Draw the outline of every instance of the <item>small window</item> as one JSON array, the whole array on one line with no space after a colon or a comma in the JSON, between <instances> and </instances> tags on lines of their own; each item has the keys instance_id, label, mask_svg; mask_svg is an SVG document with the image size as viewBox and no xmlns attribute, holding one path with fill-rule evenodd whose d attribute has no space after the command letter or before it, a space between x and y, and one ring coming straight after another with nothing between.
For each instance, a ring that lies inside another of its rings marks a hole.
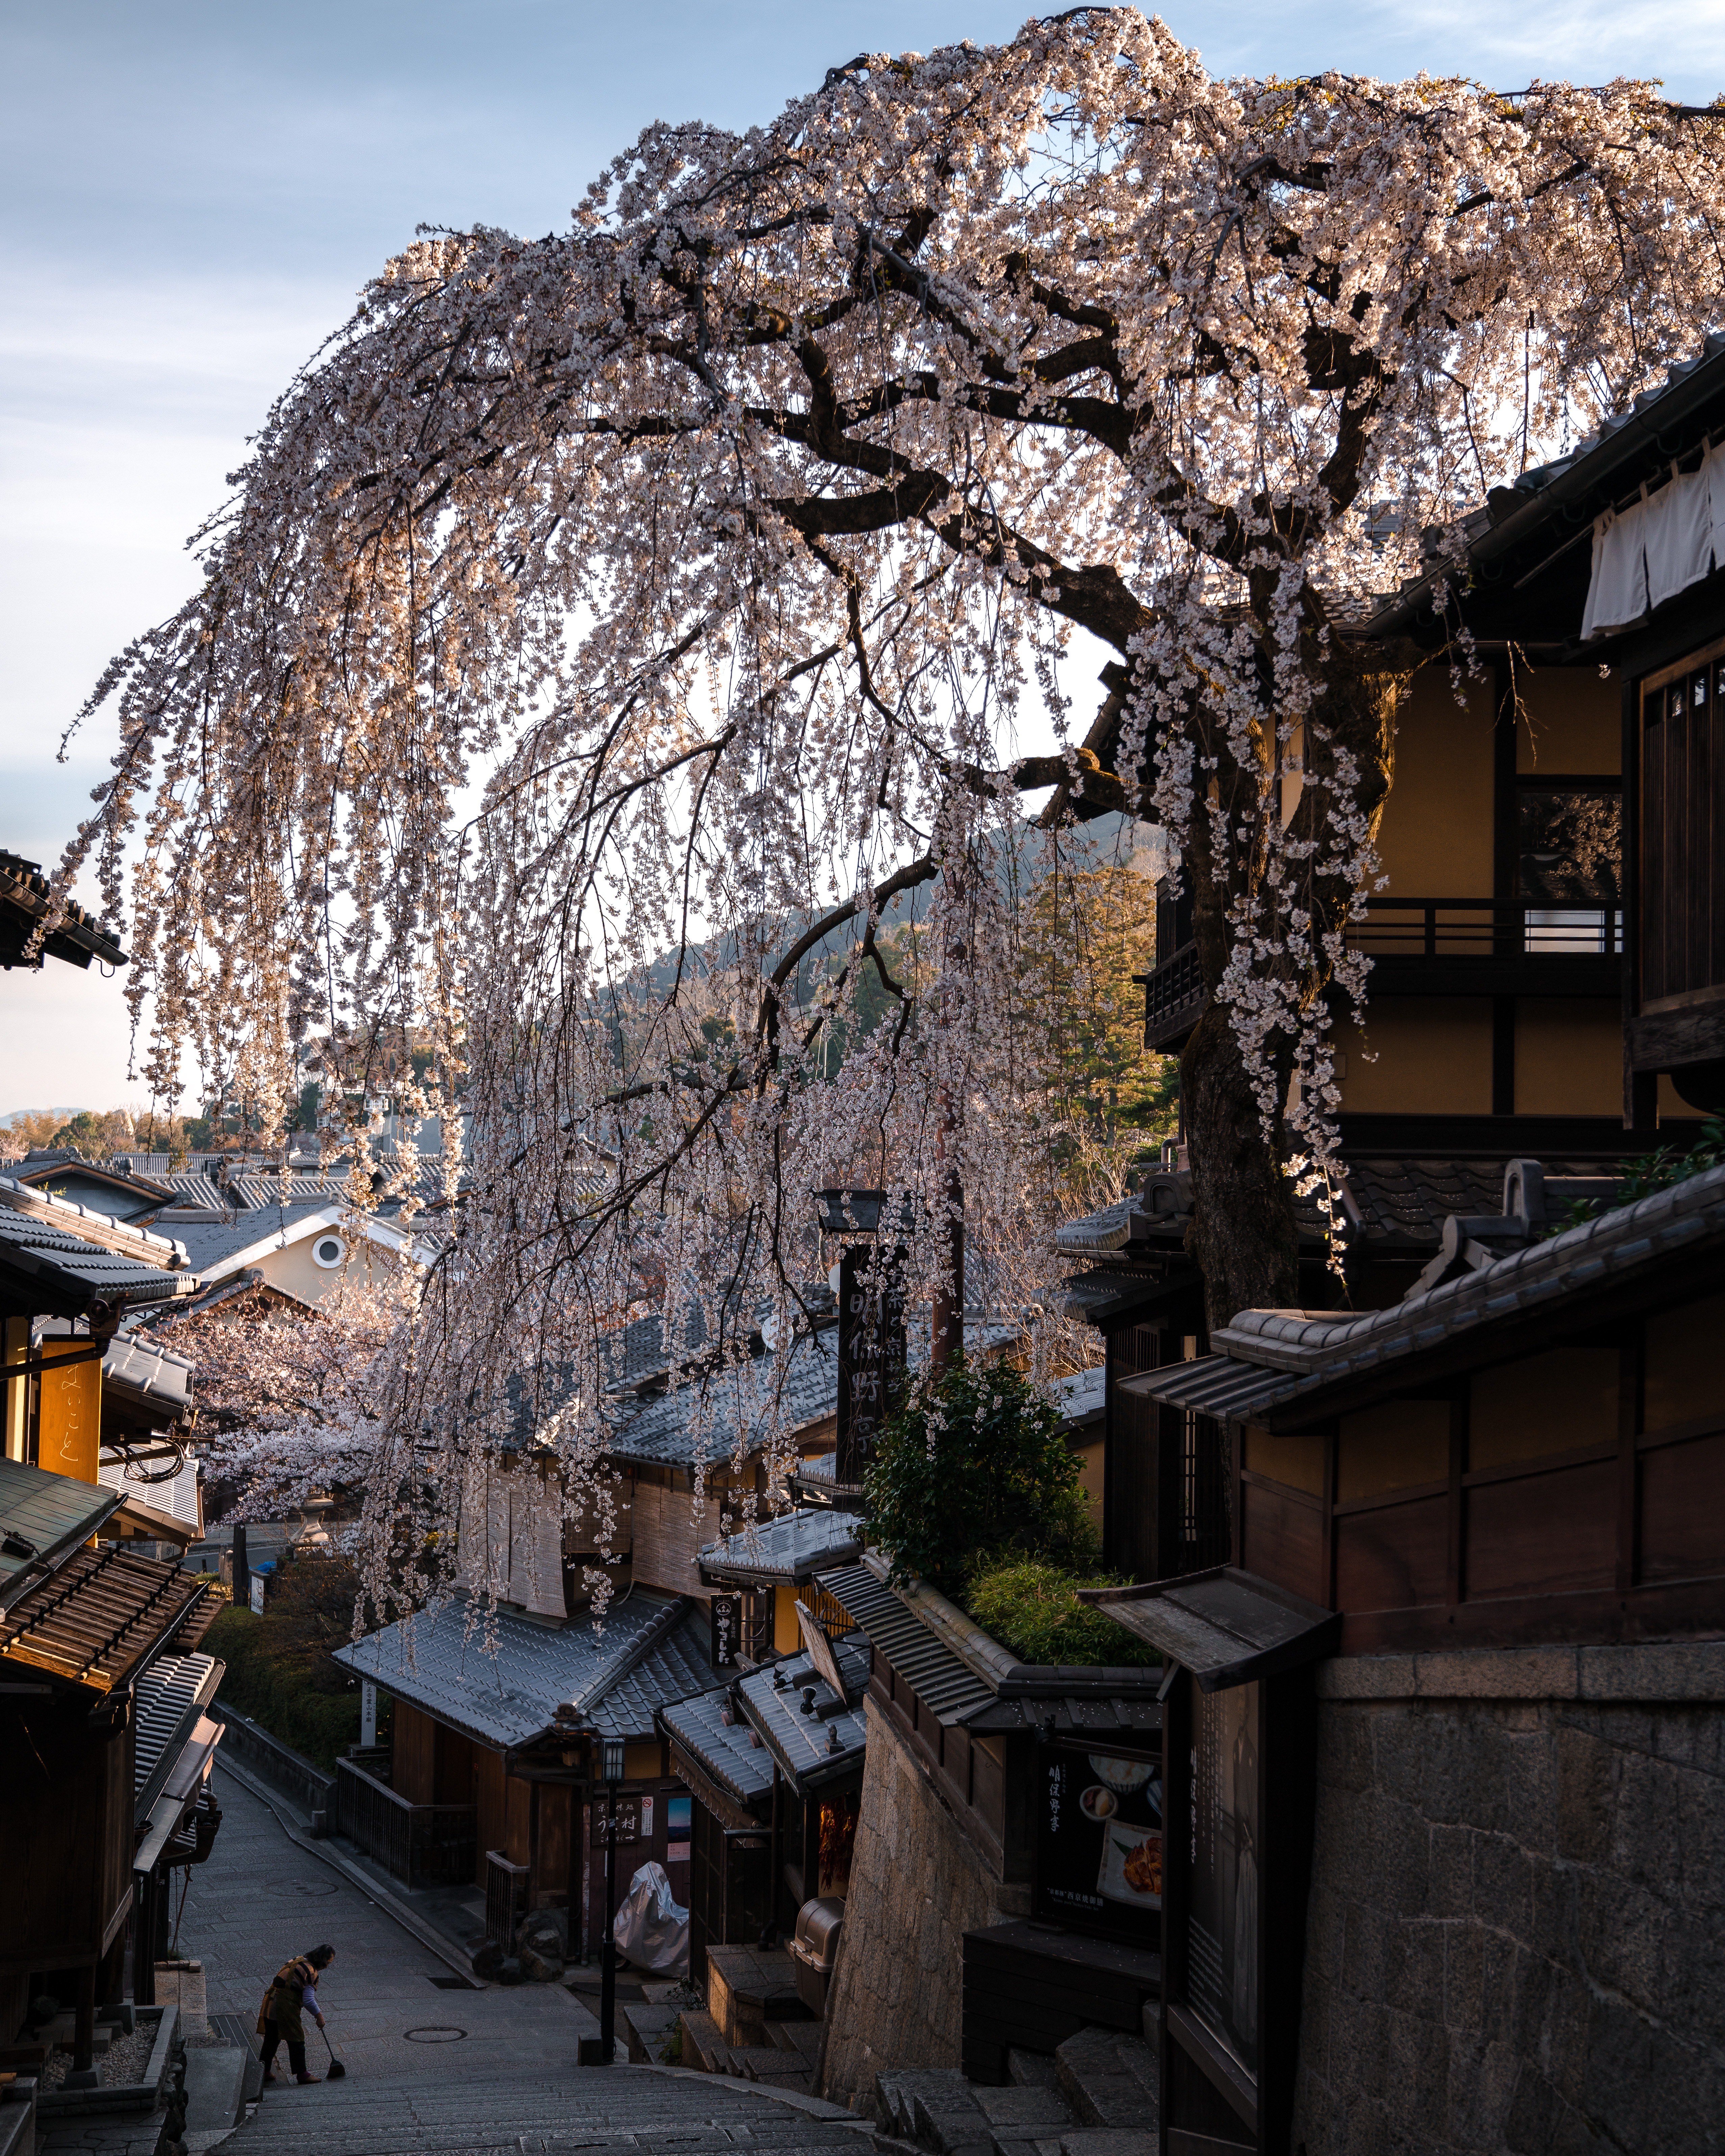
<instances>
[{"instance_id":1,"label":"small window","mask_svg":"<svg viewBox=\"0 0 1725 2156\"><path fill-rule=\"evenodd\" d=\"M1617 791L1558 786L1519 790L1518 890L1523 899L1559 906L1590 903L1615 906L1620 902L1621 857L1621 805Z\"/></svg>"},{"instance_id":2,"label":"small window","mask_svg":"<svg viewBox=\"0 0 1725 2156\"><path fill-rule=\"evenodd\" d=\"M347 1256L346 1245L339 1236L326 1234L318 1237L312 1245L312 1256L315 1263L321 1268L330 1270L340 1268Z\"/></svg>"}]
</instances>

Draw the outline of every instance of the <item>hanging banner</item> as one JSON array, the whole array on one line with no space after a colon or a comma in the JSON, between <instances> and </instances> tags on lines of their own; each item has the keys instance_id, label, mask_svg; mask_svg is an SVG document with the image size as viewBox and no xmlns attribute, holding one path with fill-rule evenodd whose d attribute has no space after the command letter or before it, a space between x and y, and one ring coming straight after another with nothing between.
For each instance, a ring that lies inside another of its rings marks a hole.
<instances>
[{"instance_id":1,"label":"hanging banner","mask_svg":"<svg viewBox=\"0 0 1725 2156\"><path fill-rule=\"evenodd\" d=\"M711 1602L711 1662L715 1670L736 1667L738 1661L742 1598L737 1595L716 1595Z\"/></svg>"},{"instance_id":2,"label":"hanging banner","mask_svg":"<svg viewBox=\"0 0 1725 2156\"><path fill-rule=\"evenodd\" d=\"M93 1485L98 1482L102 1360L88 1339L78 1337L59 1343L52 1338L42 1342L44 1365L40 1376L38 1464L44 1470ZM65 1358L64 1367L54 1367L57 1347Z\"/></svg>"}]
</instances>

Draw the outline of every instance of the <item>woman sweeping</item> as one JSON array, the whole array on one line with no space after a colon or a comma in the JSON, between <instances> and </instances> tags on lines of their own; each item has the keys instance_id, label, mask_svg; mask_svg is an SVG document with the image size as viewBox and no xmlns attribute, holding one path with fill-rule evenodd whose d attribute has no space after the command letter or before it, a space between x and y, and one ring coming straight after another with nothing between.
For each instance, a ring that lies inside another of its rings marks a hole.
<instances>
[{"instance_id":1,"label":"woman sweeping","mask_svg":"<svg viewBox=\"0 0 1725 2156\"><path fill-rule=\"evenodd\" d=\"M285 2041L291 2076L299 2084L310 2084L320 2079L307 2071L303 2014L309 2010L321 2030L325 2025L316 1993L317 1979L334 1959L334 1948L325 1943L283 1965L271 1983L261 2007L258 2027L264 2041L262 2061L264 2081L274 2082L273 2061L279 2044Z\"/></svg>"}]
</instances>

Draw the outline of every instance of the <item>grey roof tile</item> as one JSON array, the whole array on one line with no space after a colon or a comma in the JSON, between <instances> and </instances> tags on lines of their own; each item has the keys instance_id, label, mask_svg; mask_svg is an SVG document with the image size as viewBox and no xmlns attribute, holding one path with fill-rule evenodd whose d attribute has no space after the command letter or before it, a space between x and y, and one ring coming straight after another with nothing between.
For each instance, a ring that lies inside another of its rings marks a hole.
<instances>
[{"instance_id":1,"label":"grey roof tile","mask_svg":"<svg viewBox=\"0 0 1725 2156\"><path fill-rule=\"evenodd\" d=\"M86 1541L121 1503L122 1494L0 1455L0 1532L31 1547L35 1557L22 1548L16 1553L0 1549L0 1599L28 1577L35 1579Z\"/></svg>"},{"instance_id":2,"label":"grey roof tile","mask_svg":"<svg viewBox=\"0 0 1725 2156\"><path fill-rule=\"evenodd\" d=\"M787 1513L768 1522L753 1523L701 1550L699 1559L705 1573L725 1582L795 1584L860 1555L862 1545L854 1515L823 1509Z\"/></svg>"},{"instance_id":3,"label":"grey roof tile","mask_svg":"<svg viewBox=\"0 0 1725 2156\"><path fill-rule=\"evenodd\" d=\"M659 1721L665 1732L676 1739L721 1787L745 1806L755 1806L771 1794L774 1779L774 1759L750 1723L733 1707L728 1686L700 1693L660 1709Z\"/></svg>"},{"instance_id":4,"label":"grey roof tile","mask_svg":"<svg viewBox=\"0 0 1725 2156\"><path fill-rule=\"evenodd\" d=\"M1133 1392L1219 1417L1261 1412L1348 1378L1391 1368L1398 1360L1549 1306L1609 1276L1628 1283L1637 1271L1661 1266L1702 1245L1725 1245L1725 1168L1711 1169L1544 1240L1532 1243L1472 1271L1380 1310L1357 1316L1267 1310L1242 1311L1212 1337L1222 1353L1129 1383Z\"/></svg>"},{"instance_id":5,"label":"grey roof tile","mask_svg":"<svg viewBox=\"0 0 1725 2156\"><path fill-rule=\"evenodd\" d=\"M686 1599L650 1596L638 1589L612 1607L600 1631L583 1618L560 1626L535 1621L506 1606L489 1611L464 1593L336 1650L336 1662L494 1749L519 1747L547 1733L562 1707L581 1723L610 1733L645 1738L654 1734L653 1710L686 1682L694 1690L714 1681Z\"/></svg>"},{"instance_id":6,"label":"grey roof tile","mask_svg":"<svg viewBox=\"0 0 1725 2156\"><path fill-rule=\"evenodd\" d=\"M92 1240L74 1224L85 1211L29 1189L28 1209L13 1202L13 1194L23 1188L0 1177L0 1260L18 1283L14 1294L39 1284L47 1310L69 1302L82 1309L101 1305L146 1307L191 1296L198 1286L192 1273L172 1270L184 1254L164 1239L136 1229L124 1229L141 1250L160 1250L159 1263ZM121 1230L126 1224L105 1219L101 1229Z\"/></svg>"},{"instance_id":7,"label":"grey roof tile","mask_svg":"<svg viewBox=\"0 0 1725 2156\"><path fill-rule=\"evenodd\" d=\"M816 1788L854 1772L860 1763L865 1746L866 1722L862 1703L870 1671L870 1651L866 1643L852 1636L834 1643L839 1669L852 1705L824 1715L819 1710L835 1706L834 1695L805 1655L783 1659L744 1678L735 1690L739 1706L784 1773L801 1790ZM811 1711L803 1712L806 1694Z\"/></svg>"}]
</instances>

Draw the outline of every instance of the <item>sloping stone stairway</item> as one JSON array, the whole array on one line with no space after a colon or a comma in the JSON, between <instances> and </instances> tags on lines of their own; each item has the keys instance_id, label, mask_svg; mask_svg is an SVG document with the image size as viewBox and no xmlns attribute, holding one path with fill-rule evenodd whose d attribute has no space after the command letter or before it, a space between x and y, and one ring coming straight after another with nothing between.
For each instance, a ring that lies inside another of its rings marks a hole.
<instances>
[{"instance_id":1,"label":"sloping stone stairway","mask_svg":"<svg viewBox=\"0 0 1725 2156\"><path fill-rule=\"evenodd\" d=\"M994 2088L970 2082L956 2069L888 2071L877 2076L875 2148L885 2156L1156 2156L1159 2118L1159 2076L1156 2053L1142 2039L1101 2029L1086 2029L1061 2045L1053 2060L1016 2051L1009 2055L1012 2082Z\"/></svg>"},{"instance_id":2,"label":"sloping stone stairway","mask_svg":"<svg viewBox=\"0 0 1725 2156\"><path fill-rule=\"evenodd\" d=\"M806 2150L848 2156L867 2148L867 2127L822 2104L792 2102L735 2081L619 2065L607 2068L532 2070L516 2066L492 2068L475 2057L462 2075L385 2080L358 2076L307 2087L279 2084L267 2088L254 2117L223 2144L226 2156L736 2156L747 2148L783 2156Z\"/></svg>"}]
</instances>

